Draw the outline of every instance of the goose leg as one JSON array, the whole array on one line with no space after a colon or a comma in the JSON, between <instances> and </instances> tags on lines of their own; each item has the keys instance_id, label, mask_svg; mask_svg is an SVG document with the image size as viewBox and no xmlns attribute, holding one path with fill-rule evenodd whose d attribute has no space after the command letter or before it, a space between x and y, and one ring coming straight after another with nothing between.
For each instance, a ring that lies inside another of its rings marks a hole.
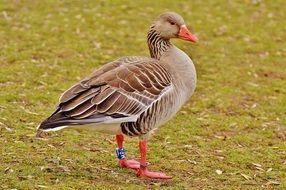
<instances>
[{"instance_id":1,"label":"goose leg","mask_svg":"<svg viewBox=\"0 0 286 190\"><path fill-rule=\"evenodd\" d=\"M145 140L143 140L139 142L139 146L141 157L140 163L140 167L137 173L137 176L140 177L146 177L156 179L171 179L172 177L173 176L168 176L163 173L157 172L153 172L148 170L147 167L147 161L146 157L147 151L147 141Z\"/></svg>"},{"instance_id":2,"label":"goose leg","mask_svg":"<svg viewBox=\"0 0 286 190\"><path fill-rule=\"evenodd\" d=\"M123 148L124 136L121 134L117 135L116 136L116 140L118 148L116 149L117 157L119 160L119 164L121 167L135 169L139 169L140 167L140 162L139 162L135 160L127 160L126 157L125 149Z\"/></svg>"}]
</instances>

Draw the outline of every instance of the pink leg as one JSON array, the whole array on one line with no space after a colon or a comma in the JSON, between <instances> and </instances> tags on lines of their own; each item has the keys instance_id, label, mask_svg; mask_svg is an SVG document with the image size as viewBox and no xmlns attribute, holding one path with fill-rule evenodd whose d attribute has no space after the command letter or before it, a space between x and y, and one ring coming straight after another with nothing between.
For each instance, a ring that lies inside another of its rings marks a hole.
<instances>
[{"instance_id":1,"label":"pink leg","mask_svg":"<svg viewBox=\"0 0 286 190\"><path fill-rule=\"evenodd\" d=\"M147 141L140 141L139 143L140 155L141 153L140 167L137 173L137 176L140 177L146 177L156 179L171 179L172 177L173 176L168 176L163 173L157 172L153 172L148 170L147 167L146 163L147 163L146 155L147 153Z\"/></svg>"},{"instance_id":2,"label":"pink leg","mask_svg":"<svg viewBox=\"0 0 286 190\"><path fill-rule=\"evenodd\" d=\"M119 160L119 165L122 167L134 169L139 169L140 167L140 163L138 161L134 160L128 160L126 159L125 150L123 148L124 137L121 133L120 135L116 135L116 140L118 147L116 151L117 152L117 156Z\"/></svg>"}]
</instances>

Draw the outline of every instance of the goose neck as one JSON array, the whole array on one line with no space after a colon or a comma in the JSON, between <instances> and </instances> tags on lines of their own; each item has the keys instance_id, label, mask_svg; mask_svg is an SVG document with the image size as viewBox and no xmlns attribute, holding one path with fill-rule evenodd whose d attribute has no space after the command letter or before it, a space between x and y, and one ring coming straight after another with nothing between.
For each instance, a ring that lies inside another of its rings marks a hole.
<instances>
[{"instance_id":1,"label":"goose neck","mask_svg":"<svg viewBox=\"0 0 286 190\"><path fill-rule=\"evenodd\" d=\"M161 37L159 33L155 30L154 26L151 26L151 27L148 33L147 37L147 41L149 49L149 50L151 57L156 59L160 60L160 59L164 52L166 52L172 45L169 40L170 39L165 39Z\"/></svg>"}]
</instances>

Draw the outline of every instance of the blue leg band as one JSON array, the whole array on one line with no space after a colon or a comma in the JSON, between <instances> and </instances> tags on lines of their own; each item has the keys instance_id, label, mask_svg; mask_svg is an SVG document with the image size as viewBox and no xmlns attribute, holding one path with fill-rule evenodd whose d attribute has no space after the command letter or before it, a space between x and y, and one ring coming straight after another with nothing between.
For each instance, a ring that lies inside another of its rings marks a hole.
<instances>
[{"instance_id":1,"label":"blue leg band","mask_svg":"<svg viewBox=\"0 0 286 190\"><path fill-rule=\"evenodd\" d=\"M117 148L116 150L117 158L121 160L122 159L126 159L126 153L124 148Z\"/></svg>"}]
</instances>

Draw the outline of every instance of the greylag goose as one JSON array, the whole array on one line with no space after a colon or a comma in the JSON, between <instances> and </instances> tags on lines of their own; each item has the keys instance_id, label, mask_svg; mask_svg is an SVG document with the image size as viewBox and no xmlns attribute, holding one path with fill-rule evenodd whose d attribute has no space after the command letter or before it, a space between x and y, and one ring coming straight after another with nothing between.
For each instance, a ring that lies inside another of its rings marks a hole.
<instances>
[{"instance_id":1,"label":"greylag goose","mask_svg":"<svg viewBox=\"0 0 286 190\"><path fill-rule=\"evenodd\" d=\"M124 57L104 65L95 71L90 75L64 92L59 101L59 104L55 112L38 126L38 133L50 131L55 131L66 128L74 128L89 129L95 131L116 135L117 148L116 151L120 166L137 170L137 176L161 179L170 179L171 177L159 172L153 172L148 170L146 157L147 151L147 141L156 128L161 126L173 117L194 92L196 85L196 71L193 63L189 56L170 42L170 38L179 38L187 41L196 42L198 41L197 37L188 30L182 17L176 13L172 12L164 12L156 18L151 26L147 36L147 40L151 56L151 58L139 56ZM125 136L139 136L139 148L141 157L139 161L133 160L127 160L125 151L123 144Z\"/></svg>"}]
</instances>

